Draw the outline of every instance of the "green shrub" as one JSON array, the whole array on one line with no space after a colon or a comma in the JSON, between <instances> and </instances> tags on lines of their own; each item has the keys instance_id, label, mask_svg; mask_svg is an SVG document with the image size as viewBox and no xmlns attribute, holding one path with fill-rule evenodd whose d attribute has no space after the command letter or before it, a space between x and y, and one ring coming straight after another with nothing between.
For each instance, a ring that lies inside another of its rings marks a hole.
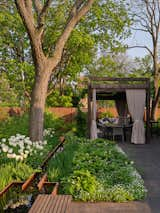
<instances>
[{"instance_id":1,"label":"green shrub","mask_svg":"<svg viewBox=\"0 0 160 213\"><path fill-rule=\"evenodd\" d=\"M29 128L29 118L28 113L25 113L21 116L16 116L10 117L5 121L1 121L0 124L0 139L3 138L8 138L13 135L16 135L17 133L28 136L29 134L28 130ZM46 110L44 117L44 128L54 128L55 130L59 129L64 125L64 121L58 118L54 117L54 116L51 112L47 112Z\"/></svg>"},{"instance_id":2,"label":"green shrub","mask_svg":"<svg viewBox=\"0 0 160 213\"><path fill-rule=\"evenodd\" d=\"M15 162L14 162L1 166L0 171L1 177L0 186L0 190L1 190L8 184L13 181L23 181L27 179L35 170L34 170L29 166L24 163L18 162L19 163Z\"/></svg>"},{"instance_id":3,"label":"green shrub","mask_svg":"<svg viewBox=\"0 0 160 213\"><path fill-rule=\"evenodd\" d=\"M97 190L100 186L99 182L96 179L88 170L83 170L83 169L81 170L77 170L73 171L73 174L67 178L65 179L64 177L64 189L65 193L70 194L74 194L74 198L79 200L79 199L84 201L95 200L95 197Z\"/></svg>"},{"instance_id":4,"label":"green shrub","mask_svg":"<svg viewBox=\"0 0 160 213\"><path fill-rule=\"evenodd\" d=\"M101 112L99 116L99 118L105 118L105 117L109 118L113 118L114 116L112 112L108 111L104 112Z\"/></svg>"},{"instance_id":5,"label":"green shrub","mask_svg":"<svg viewBox=\"0 0 160 213\"><path fill-rule=\"evenodd\" d=\"M87 118L86 113L82 112L79 107L77 111L76 122L76 135L79 137L85 137L86 135L86 130Z\"/></svg>"},{"instance_id":6,"label":"green shrub","mask_svg":"<svg viewBox=\"0 0 160 213\"><path fill-rule=\"evenodd\" d=\"M68 134L66 138L68 142L65 144L64 151L56 156L56 158L50 161L48 169L48 173L50 181L61 181L61 192L66 194L70 193L75 200L92 201L110 201L121 202L129 200L139 200L144 198L146 194L146 191L143 184L143 181L131 164L134 163L128 159L127 156L118 149L116 143L102 139L91 140L83 138L79 138L70 134Z\"/></svg>"},{"instance_id":7,"label":"green shrub","mask_svg":"<svg viewBox=\"0 0 160 213\"><path fill-rule=\"evenodd\" d=\"M0 139L3 138L8 138L13 135L16 135L18 133L24 135L28 135L28 128L29 130L28 125L28 114L26 113L21 116L19 116L9 117L6 121L0 122Z\"/></svg>"},{"instance_id":8,"label":"green shrub","mask_svg":"<svg viewBox=\"0 0 160 213\"><path fill-rule=\"evenodd\" d=\"M44 117L44 127L45 129L50 128L59 129L64 125L64 121L61 119L56 117L53 113L46 110Z\"/></svg>"}]
</instances>

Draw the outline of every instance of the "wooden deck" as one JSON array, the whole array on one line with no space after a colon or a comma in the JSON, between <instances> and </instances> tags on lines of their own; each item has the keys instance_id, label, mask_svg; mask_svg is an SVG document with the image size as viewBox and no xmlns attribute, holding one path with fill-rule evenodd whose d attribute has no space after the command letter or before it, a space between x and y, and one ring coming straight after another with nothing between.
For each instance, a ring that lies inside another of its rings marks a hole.
<instances>
[{"instance_id":1,"label":"wooden deck","mask_svg":"<svg viewBox=\"0 0 160 213\"><path fill-rule=\"evenodd\" d=\"M30 210L29 213L69 213L69 208L72 198L72 196L68 195L55 195L57 196L49 195L38 195L38 196Z\"/></svg>"},{"instance_id":2,"label":"wooden deck","mask_svg":"<svg viewBox=\"0 0 160 213\"><path fill-rule=\"evenodd\" d=\"M69 213L152 213L150 208L147 203L141 202L130 202L122 203L104 202L97 202L93 203L89 202L76 202L72 201L70 207L70 209Z\"/></svg>"}]
</instances>

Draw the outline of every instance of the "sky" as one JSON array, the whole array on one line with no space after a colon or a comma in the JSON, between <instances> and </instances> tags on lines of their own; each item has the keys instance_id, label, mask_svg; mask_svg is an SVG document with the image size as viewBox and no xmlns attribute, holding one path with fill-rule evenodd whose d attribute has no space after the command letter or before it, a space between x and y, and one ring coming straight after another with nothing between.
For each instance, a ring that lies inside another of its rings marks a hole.
<instances>
[{"instance_id":1,"label":"sky","mask_svg":"<svg viewBox=\"0 0 160 213\"><path fill-rule=\"evenodd\" d=\"M151 37L147 33L139 31L132 31L132 36L125 41L126 44L128 44L128 46L140 45L145 46L143 45L150 47L152 49ZM128 55L134 58L135 57L143 57L147 54L149 53L146 49L142 48L132 48L127 51L127 53Z\"/></svg>"}]
</instances>

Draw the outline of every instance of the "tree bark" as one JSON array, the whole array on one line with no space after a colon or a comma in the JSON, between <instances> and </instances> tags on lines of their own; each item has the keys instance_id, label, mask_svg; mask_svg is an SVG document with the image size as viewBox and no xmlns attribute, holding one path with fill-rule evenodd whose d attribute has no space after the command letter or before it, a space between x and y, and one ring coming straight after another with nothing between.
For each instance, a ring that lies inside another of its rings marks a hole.
<instances>
[{"instance_id":1,"label":"tree bark","mask_svg":"<svg viewBox=\"0 0 160 213\"><path fill-rule=\"evenodd\" d=\"M153 55L154 55L153 59L154 69L154 96L152 101L151 116L151 120L156 120L156 109L158 108L159 96L159 74L158 59L157 50L157 46L155 43L154 48Z\"/></svg>"},{"instance_id":2,"label":"tree bark","mask_svg":"<svg viewBox=\"0 0 160 213\"><path fill-rule=\"evenodd\" d=\"M43 140L43 128L44 114L46 95L47 97L48 82L52 72L53 72L60 61L61 60L64 47L72 31L77 24L80 20L89 10L94 2L94 0L83 1L81 0L76 0L70 12L69 18L66 24L62 33L57 41L53 52L51 57L47 57L44 53L42 46L43 42L43 34L44 30L45 18L47 11L52 2L51 0L46 0L44 4L39 0L32 1L30 0L15 0L15 4L25 26L31 43L32 55L35 67L35 79L31 97L30 120L29 124L30 128L30 137L32 141ZM37 19L34 12L36 11Z\"/></svg>"},{"instance_id":3,"label":"tree bark","mask_svg":"<svg viewBox=\"0 0 160 213\"><path fill-rule=\"evenodd\" d=\"M157 79L155 75L154 84L154 97L152 101L151 116L151 120L154 120L155 122L156 118L156 109L158 108L159 100L160 91L159 84L159 79L157 75Z\"/></svg>"},{"instance_id":4,"label":"tree bark","mask_svg":"<svg viewBox=\"0 0 160 213\"><path fill-rule=\"evenodd\" d=\"M37 73L39 74L36 75L34 84L31 97L30 117L29 126L30 139L33 141L36 141L43 140L43 129L44 117L45 103L48 85L49 78L50 76L50 72L46 69L48 68L44 66L44 70L42 71L37 70Z\"/></svg>"}]
</instances>

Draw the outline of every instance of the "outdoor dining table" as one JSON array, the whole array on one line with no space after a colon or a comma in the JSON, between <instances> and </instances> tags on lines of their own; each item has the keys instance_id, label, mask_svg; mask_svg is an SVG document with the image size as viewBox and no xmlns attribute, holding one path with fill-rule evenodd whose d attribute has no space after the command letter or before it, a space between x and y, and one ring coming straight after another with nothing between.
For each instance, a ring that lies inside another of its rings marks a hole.
<instances>
[{"instance_id":1,"label":"outdoor dining table","mask_svg":"<svg viewBox=\"0 0 160 213\"><path fill-rule=\"evenodd\" d=\"M127 125L113 124L106 124L105 127L105 134L106 138L112 138L110 139L115 140L116 135L117 136L121 136L122 140L122 142L126 141L126 132L129 128L129 131L132 127L132 124Z\"/></svg>"}]
</instances>

